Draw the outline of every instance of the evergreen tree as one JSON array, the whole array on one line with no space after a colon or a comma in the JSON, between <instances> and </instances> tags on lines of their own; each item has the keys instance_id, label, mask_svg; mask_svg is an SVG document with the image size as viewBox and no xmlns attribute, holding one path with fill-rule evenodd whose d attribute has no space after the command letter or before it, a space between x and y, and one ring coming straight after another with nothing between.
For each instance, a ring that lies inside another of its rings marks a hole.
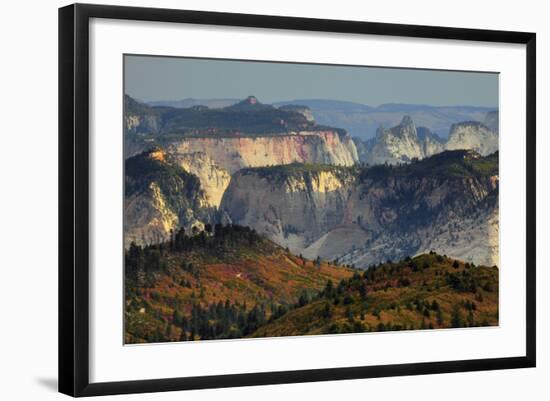
<instances>
[{"instance_id":1,"label":"evergreen tree","mask_svg":"<svg viewBox=\"0 0 550 401\"><path fill-rule=\"evenodd\" d=\"M176 309L175 309L173 313L173 316L172 321L173 319L173 324L177 326L181 326L182 322L182 317L180 312Z\"/></svg>"},{"instance_id":2,"label":"evergreen tree","mask_svg":"<svg viewBox=\"0 0 550 401\"><path fill-rule=\"evenodd\" d=\"M441 309L438 309L436 313L436 315L437 323L439 327L442 327L444 322L442 313Z\"/></svg>"},{"instance_id":3,"label":"evergreen tree","mask_svg":"<svg viewBox=\"0 0 550 401\"><path fill-rule=\"evenodd\" d=\"M330 303L328 302L326 302L325 305L323 312L323 317L326 319L330 319L332 316L332 307Z\"/></svg>"},{"instance_id":4,"label":"evergreen tree","mask_svg":"<svg viewBox=\"0 0 550 401\"><path fill-rule=\"evenodd\" d=\"M475 326L475 322L474 315L472 310L469 310L468 317L467 316L468 325L469 327L473 327Z\"/></svg>"},{"instance_id":5,"label":"evergreen tree","mask_svg":"<svg viewBox=\"0 0 550 401\"><path fill-rule=\"evenodd\" d=\"M359 291L361 299L365 300L367 296L367 289L366 285L364 281L362 281L359 288Z\"/></svg>"},{"instance_id":6,"label":"evergreen tree","mask_svg":"<svg viewBox=\"0 0 550 401\"><path fill-rule=\"evenodd\" d=\"M464 320L460 308L459 304L455 304L453 307L451 317L451 325L453 328L457 328L465 326L464 325Z\"/></svg>"}]
</instances>

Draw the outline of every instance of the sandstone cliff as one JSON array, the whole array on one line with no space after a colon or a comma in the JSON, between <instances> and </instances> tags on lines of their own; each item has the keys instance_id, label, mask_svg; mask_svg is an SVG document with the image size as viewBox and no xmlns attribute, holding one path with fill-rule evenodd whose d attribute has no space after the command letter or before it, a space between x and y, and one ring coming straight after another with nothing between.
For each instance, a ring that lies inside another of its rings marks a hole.
<instances>
[{"instance_id":1,"label":"sandstone cliff","mask_svg":"<svg viewBox=\"0 0 550 401\"><path fill-rule=\"evenodd\" d=\"M206 197L205 201L211 206L218 207L221 201L222 196L230 182L230 175L228 171L220 166L210 157L208 153L201 152L183 153L176 152L174 154L174 158L184 170L198 177L201 184L201 188L204 192Z\"/></svg>"},{"instance_id":2,"label":"sandstone cliff","mask_svg":"<svg viewBox=\"0 0 550 401\"><path fill-rule=\"evenodd\" d=\"M411 118L405 115L399 125L389 129L379 128L376 137L368 141L363 141L354 137L360 161L371 165L408 163L413 159L420 159L428 157L446 150L473 150L483 155L488 155L498 150L498 133L490 129L480 122L470 121L453 124L447 140L442 139L427 128L423 127L416 128ZM493 126L498 127L498 113L489 113L486 120Z\"/></svg>"},{"instance_id":3,"label":"sandstone cliff","mask_svg":"<svg viewBox=\"0 0 550 401\"><path fill-rule=\"evenodd\" d=\"M286 166L258 169L248 169L235 174L222 200L221 207L236 224L248 225L280 244L309 258L338 258L340 262L363 267L389 259L396 259L433 249L438 252L476 263L498 264L498 154L482 159L474 152L456 151L442 153L422 161L399 167L381 166L370 168L356 168L305 166Z\"/></svg>"},{"instance_id":4,"label":"sandstone cliff","mask_svg":"<svg viewBox=\"0 0 550 401\"><path fill-rule=\"evenodd\" d=\"M178 109L167 107L151 107L125 95L125 157L129 157L156 146L161 147L173 156L183 169L197 176L210 206L218 206L222 195L229 182L229 176L242 168L287 164L296 162L350 166L359 160L354 142L343 130L316 125L308 108L301 106L287 106L279 108L260 103L253 95L242 101L222 109L210 109L204 106L196 106L185 109Z\"/></svg>"},{"instance_id":5,"label":"sandstone cliff","mask_svg":"<svg viewBox=\"0 0 550 401\"><path fill-rule=\"evenodd\" d=\"M211 205L201 186L198 178L182 169L167 153L157 148L130 158L126 160L125 167L124 232L124 241L127 248L132 241L139 244L152 243L168 240L171 231L183 227L190 230L195 226L202 228L205 223L213 222L217 217L217 212Z\"/></svg>"},{"instance_id":6,"label":"sandstone cliff","mask_svg":"<svg viewBox=\"0 0 550 401\"><path fill-rule=\"evenodd\" d=\"M407 162L414 158L420 159L424 157L424 153L417 134L416 128L412 120L409 116L405 116L399 125L389 129L379 128L376 135L376 139L368 157L367 163L372 164L383 164L385 163L394 164L402 162Z\"/></svg>"},{"instance_id":7,"label":"sandstone cliff","mask_svg":"<svg viewBox=\"0 0 550 401\"><path fill-rule=\"evenodd\" d=\"M444 141L441 137L431 132L432 131L425 127L418 127L417 132L420 144L422 148L423 157L428 157L440 153L445 150Z\"/></svg>"},{"instance_id":8,"label":"sandstone cliff","mask_svg":"<svg viewBox=\"0 0 550 401\"><path fill-rule=\"evenodd\" d=\"M327 164L349 166L354 164L358 159L354 143L348 136L341 137L336 131L315 131L313 132L301 132L290 135L266 136L231 138L184 138L172 142L169 149L178 159L184 155L199 153L208 155L210 159L220 167L232 174L242 168L289 164L295 162L304 163Z\"/></svg>"},{"instance_id":9,"label":"sandstone cliff","mask_svg":"<svg viewBox=\"0 0 550 401\"><path fill-rule=\"evenodd\" d=\"M328 166L307 166L297 164L293 165L241 170L233 176L231 182L222 199L221 209L227 212L234 223L253 227L259 232L295 253L300 253L315 240L338 225L345 219L346 203L355 178L351 169Z\"/></svg>"},{"instance_id":10,"label":"sandstone cliff","mask_svg":"<svg viewBox=\"0 0 550 401\"><path fill-rule=\"evenodd\" d=\"M354 216L357 224L368 236L364 244L354 248L342 255L341 260L361 266L367 266L388 259L394 260L432 250L478 264L498 265L498 175L476 176L456 176L440 177L432 175L414 177L410 176L396 177L391 175L387 177L377 177L364 179L350 198L348 204L350 214Z\"/></svg>"},{"instance_id":11,"label":"sandstone cliff","mask_svg":"<svg viewBox=\"0 0 550 401\"><path fill-rule=\"evenodd\" d=\"M499 138L497 134L479 122L464 122L462 123L454 124L451 128L448 140L446 144L446 149L450 150L459 149L470 149L474 150L482 155L488 155L498 150L499 142Z\"/></svg>"}]
</instances>

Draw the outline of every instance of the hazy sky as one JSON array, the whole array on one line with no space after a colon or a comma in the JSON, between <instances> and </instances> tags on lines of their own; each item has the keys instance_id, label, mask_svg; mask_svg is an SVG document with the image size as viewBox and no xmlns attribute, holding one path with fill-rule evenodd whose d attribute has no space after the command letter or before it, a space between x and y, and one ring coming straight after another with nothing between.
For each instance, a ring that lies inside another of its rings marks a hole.
<instances>
[{"instance_id":1,"label":"hazy sky","mask_svg":"<svg viewBox=\"0 0 550 401\"><path fill-rule=\"evenodd\" d=\"M160 100L178 100L186 98L244 98L252 94L264 103L296 99L327 99L351 101L375 106L386 103L411 103L435 105L464 105L498 107L498 74L486 73L339 66L199 59L139 56L125 56L125 92L132 97L145 101Z\"/></svg>"}]
</instances>

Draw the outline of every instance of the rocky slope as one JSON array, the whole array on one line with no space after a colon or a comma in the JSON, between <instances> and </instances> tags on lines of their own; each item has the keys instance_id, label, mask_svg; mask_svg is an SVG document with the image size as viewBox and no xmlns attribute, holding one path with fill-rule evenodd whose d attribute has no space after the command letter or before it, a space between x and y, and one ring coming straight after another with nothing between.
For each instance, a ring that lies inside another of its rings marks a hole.
<instances>
[{"instance_id":1,"label":"rocky slope","mask_svg":"<svg viewBox=\"0 0 550 401\"><path fill-rule=\"evenodd\" d=\"M221 203L221 207L235 223L250 226L278 243L310 258L328 258L363 267L388 259L395 259L430 250L477 263L498 264L498 154L483 158L474 152L455 151L441 153L426 159L399 167L377 166L370 168L355 168L307 166L285 166L244 170L234 175Z\"/></svg>"},{"instance_id":2,"label":"rocky slope","mask_svg":"<svg viewBox=\"0 0 550 401\"><path fill-rule=\"evenodd\" d=\"M408 174L397 179L391 175L380 177L370 177L368 172L359 185L359 191L351 196L349 202L350 208L356 215L358 226L371 236L363 245L345 253L339 260L365 266L388 259L396 259L432 250L466 261L498 266L498 176L493 171L489 174L455 175L453 171L456 167L452 167L448 177L429 174L422 176L412 176Z\"/></svg>"},{"instance_id":3,"label":"rocky slope","mask_svg":"<svg viewBox=\"0 0 550 401\"><path fill-rule=\"evenodd\" d=\"M206 222L213 222L216 218L216 210L211 205L201 186L199 179L194 175L186 171L165 152L159 149L154 149L130 158L125 161L124 235L124 240L126 248L133 242L140 244L164 241L168 239L171 231L184 227L190 231L195 226L202 228Z\"/></svg>"}]
</instances>

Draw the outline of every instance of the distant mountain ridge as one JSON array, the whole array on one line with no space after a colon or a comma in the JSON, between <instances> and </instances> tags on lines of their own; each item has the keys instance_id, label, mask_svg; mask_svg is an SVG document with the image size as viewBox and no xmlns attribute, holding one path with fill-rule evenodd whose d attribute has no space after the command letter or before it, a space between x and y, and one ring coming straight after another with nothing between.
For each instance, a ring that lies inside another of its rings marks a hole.
<instances>
[{"instance_id":1,"label":"distant mountain ridge","mask_svg":"<svg viewBox=\"0 0 550 401\"><path fill-rule=\"evenodd\" d=\"M177 108L166 106L151 106L137 101L126 94L124 100L125 113L124 138L125 157L135 155L155 145L163 147L186 138L209 138L216 139L277 137L306 135L311 136L317 133L324 135L333 134L339 137L338 141L347 143L352 154L352 158L356 160L355 148L350 136L341 128L325 126L315 123L308 108L301 106L278 108L261 102L252 95L241 101L222 108L211 109L204 105L196 104L188 108ZM302 140L297 138L293 141L297 143ZM313 152L320 152L313 148Z\"/></svg>"},{"instance_id":2,"label":"distant mountain ridge","mask_svg":"<svg viewBox=\"0 0 550 401\"><path fill-rule=\"evenodd\" d=\"M196 98L187 98L179 100L164 100L143 102L151 106L171 107L176 108L189 108L195 106L205 106L212 109L217 108L222 108L230 106L236 103L243 99L228 98L200 99Z\"/></svg>"},{"instance_id":3,"label":"distant mountain ridge","mask_svg":"<svg viewBox=\"0 0 550 401\"><path fill-rule=\"evenodd\" d=\"M464 121L477 121L486 123L495 132L494 121L498 126L498 110L494 107L470 106L466 105L450 106L434 106L423 104L413 104L389 103L376 106L367 105L355 102L325 99L294 99L286 101L274 102L273 106L299 105L308 107L313 117L318 124L338 127L346 130L350 135L359 137L364 140L374 137L380 125L387 127L397 125L405 114L409 115L418 125L426 127L441 137L446 137L452 124ZM228 107L237 103L242 99L221 98L217 99L203 99L187 98L182 100L172 101L158 101L146 102L152 106L166 106L178 108L186 108L199 105L207 106L212 109ZM489 112L496 113L497 117L488 122L486 118Z\"/></svg>"},{"instance_id":4,"label":"distant mountain ridge","mask_svg":"<svg viewBox=\"0 0 550 401\"><path fill-rule=\"evenodd\" d=\"M199 136L220 137L254 135L282 134L297 131L317 129L317 124L306 119L302 114L292 110L281 110L271 105L263 104L255 97L251 96L235 104L222 108L211 109L203 105L197 105L187 108L176 108L165 106L157 106L153 107L139 102L126 95L125 104L127 123L127 133L151 134L159 137L174 136ZM154 124L149 123L149 119L153 120Z\"/></svg>"},{"instance_id":5,"label":"distant mountain ridge","mask_svg":"<svg viewBox=\"0 0 550 401\"><path fill-rule=\"evenodd\" d=\"M432 132L442 137L446 137L452 124L469 120L484 122L488 112L496 111L495 107L461 106L434 106L422 104L383 104L375 107L352 102L316 99L296 99L287 101L274 103L274 105L299 104L309 107L316 121L320 124L336 126L347 130L350 135L366 140L375 136L377 129L381 126L390 127L398 125L404 115L408 115L415 121L417 125L429 128Z\"/></svg>"}]
</instances>

